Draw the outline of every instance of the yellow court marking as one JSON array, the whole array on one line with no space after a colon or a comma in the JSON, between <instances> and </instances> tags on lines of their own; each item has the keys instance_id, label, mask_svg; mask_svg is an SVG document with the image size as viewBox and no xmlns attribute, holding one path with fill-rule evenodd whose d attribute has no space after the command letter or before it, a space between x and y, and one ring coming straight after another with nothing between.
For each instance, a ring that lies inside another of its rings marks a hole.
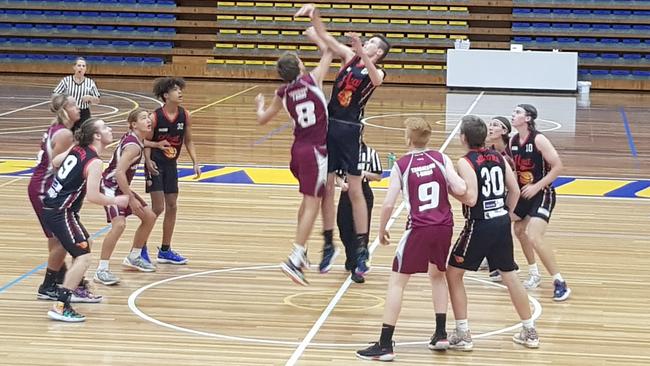
<instances>
[{"instance_id":1,"label":"yellow court marking","mask_svg":"<svg viewBox=\"0 0 650 366\"><path fill-rule=\"evenodd\" d=\"M616 180L577 179L577 180L567 183L555 189L558 194L569 195L601 196L607 193L633 182L634 181Z\"/></svg>"},{"instance_id":2,"label":"yellow court marking","mask_svg":"<svg viewBox=\"0 0 650 366\"><path fill-rule=\"evenodd\" d=\"M20 171L32 168L36 165L36 160L6 160L4 161L0 161L0 174L11 174L16 173Z\"/></svg>"},{"instance_id":3,"label":"yellow court marking","mask_svg":"<svg viewBox=\"0 0 650 366\"><path fill-rule=\"evenodd\" d=\"M639 197L646 198L650 198L650 187L649 187L637 192L636 191L636 196Z\"/></svg>"},{"instance_id":4,"label":"yellow court marking","mask_svg":"<svg viewBox=\"0 0 650 366\"><path fill-rule=\"evenodd\" d=\"M201 173L199 180L207 179L224 175L244 170L243 168L229 167L224 167L224 168L207 171ZM179 181L197 181L194 178L194 174L192 174L179 179Z\"/></svg>"},{"instance_id":5,"label":"yellow court marking","mask_svg":"<svg viewBox=\"0 0 650 366\"><path fill-rule=\"evenodd\" d=\"M298 182L290 171L289 169L280 169L258 168L246 168L245 170L247 174L251 179L251 180L257 184L290 184L294 185L298 184Z\"/></svg>"}]
</instances>

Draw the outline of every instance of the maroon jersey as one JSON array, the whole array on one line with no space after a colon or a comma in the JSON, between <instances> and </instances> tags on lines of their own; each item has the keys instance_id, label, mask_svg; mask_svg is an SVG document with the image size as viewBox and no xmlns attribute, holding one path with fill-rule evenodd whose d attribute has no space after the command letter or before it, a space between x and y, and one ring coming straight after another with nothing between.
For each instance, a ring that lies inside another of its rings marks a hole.
<instances>
[{"instance_id":1,"label":"maroon jersey","mask_svg":"<svg viewBox=\"0 0 650 366\"><path fill-rule=\"evenodd\" d=\"M394 167L401 178L402 193L409 212L406 229L434 225L453 225L453 220L450 203L448 198L447 183L445 173L445 158L442 153L431 150L411 152L397 160Z\"/></svg>"},{"instance_id":2,"label":"maroon jersey","mask_svg":"<svg viewBox=\"0 0 650 366\"><path fill-rule=\"evenodd\" d=\"M516 168L514 162L512 158L508 153L507 151L508 147L506 146L505 150L500 151L493 145L489 146L492 150L496 151L501 154L505 161L511 168L514 172L516 172Z\"/></svg>"},{"instance_id":3,"label":"maroon jersey","mask_svg":"<svg viewBox=\"0 0 650 366\"><path fill-rule=\"evenodd\" d=\"M37 164L33 171L28 187L28 192L30 196L39 196L41 200L45 194L45 192L51 184L54 173L54 169L51 163L53 150L52 141L56 133L66 128L64 124L54 124L49 127L46 133L44 133L41 144L41 149L37 156Z\"/></svg>"},{"instance_id":4,"label":"maroon jersey","mask_svg":"<svg viewBox=\"0 0 650 366\"><path fill-rule=\"evenodd\" d=\"M81 203L84 196L87 177L87 166L96 159L99 159L96 150L90 146L83 147L79 146L74 146L69 153L58 170L51 185L48 190L43 201L45 207L60 210L73 208L75 211L81 208Z\"/></svg>"},{"instance_id":5,"label":"maroon jersey","mask_svg":"<svg viewBox=\"0 0 650 366\"><path fill-rule=\"evenodd\" d=\"M155 142L167 140L171 146L165 149L152 149L151 154L152 159L158 162L174 161L178 159L184 139L185 129L189 119L187 111L183 107L178 107L176 115L173 118L167 114L163 106L154 111L153 115L152 126L154 133L151 141Z\"/></svg>"},{"instance_id":6,"label":"maroon jersey","mask_svg":"<svg viewBox=\"0 0 650 366\"><path fill-rule=\"evenodd\" d=\"M294 129L295 143L305 143L313 145L325 145L327 136L328 120L327 102L324 94L320 87L315 82L314 78L311 74L307 74L290 83L284 85L277 89L276 94L281 99L286 110L291 117L294 125Z\"/></svg>"},{"instance_id":7,"label":"maroon jersey","mask_svg":"<svg viewBox=\"0 0 650 366\"><path fill-rule=\"evenodd\" d=\"M517 179L520 188L528 184L532 184L541 180L550 170L550 165L544 159L541 153L537 148L534 140L539 133L538 131L532 131L524 142L521 142L518 133L513 136L510 141L508 153L512 156L515 164Z\"/></svg>"},{"instance_id":8,"label":"maroon jersey","mask_svg":"<svg viewBox=\"0 0 650 366\"><path fill-rule=\"evenodd\" d=\"M360 65L361 61L361 57L355 56L352 60L339 71L333 86L331 98L328 107L330 118L348 122L359 123L363 116L366 103L376 88L371 80L366 67Z\"/></svg>"},{"instance_id":9,"label":"maroon jersey","mask_svg":"<svg viewBox=\"0 0 650 366\"><path fill-rule=\"evenodd\" d=\"M144 146L142 141L132 132L127 132L120 140L118 145L113 154L108 166L103 172L102 187L119 193L116 194L121 194L116 176L116 171L117 167L125 148L130 145L138 146L140 152L137 158L131 164L126 172L126 177L129 184L130 184L142 159Z\"/></svg>"}]
</instances>

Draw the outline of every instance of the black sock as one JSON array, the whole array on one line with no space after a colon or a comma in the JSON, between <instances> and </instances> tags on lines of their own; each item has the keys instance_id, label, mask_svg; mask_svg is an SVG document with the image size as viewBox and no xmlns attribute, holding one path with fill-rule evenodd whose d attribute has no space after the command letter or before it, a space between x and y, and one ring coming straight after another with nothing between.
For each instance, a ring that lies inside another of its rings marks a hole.
<instances>
[{"instance_id":1,"label":"black sock","mask_svg":"<svg viewBox=\"0 0 650 366\"><path fill-rule=\"evenodd\" d=\"M369 238L368 237L368 233L364 233L362 234L357 234L357 241L359 246L357 247L360 248L367 249L368 245Z\"/></svg>"},{"instance_id":2,"label":"black sock","mask_svg":"<svg viewBox=\"0 0 650 366\"><path fill-rule=\"evenodd\" d=\"M438 335L446 335L446 313L437 313L435 314L436 322L436 327L435 334Z\"/></svg>"},{"instance_id":3,"label":"black sock","mask_svg":"<svg viewBox=\"0 0 650 366\"><path fill-rule=\"evenodd\" d=\"M82 278L78 286L79 287L84 287L85 285L85 277L82 277Z\"/></svg>"},{"instance_id":4,"label":"black sock","mask_svg":"<svg viewBox=\"0 0 650 366\"><path fill-rule=\"evenodd\" d=\"M48 288L56 284L57 282L57 278L58 272L47 268L46 269L45 277L43 283L43 287Z\"/></svg>"},{"instance_id":5,"label":"black sock","mask_svg":"<svg viewBox=\"0 0 650 366\"><path fill-rule=\"evenodd\" d=\"M56 279L55 279L57 284L62 284L64 280L65 276L67 272L67 266L65 262L64 262L61 267L59 271L57 272Z\"/></svg>"},{"instance_id":6,"label":"black sock","mask_svg":"<svg viewBox=\"0 0 650 366\"><path fill-rule=\"evenodd\" d=\"M161 244L161 251L169 251L170 249L170 245L168 244Z\"/></svg>"},{"instance_id":7,"label":"black sock","mask_svg":"<svg viewBox=\"0 0 650 366\"><path fill-rule=\"evenodd\" d=\"M383 322L382 327L381 334L379 343L381 347L388 347L392 346L392 337L394 332L395 326L384 323Z\"/></svg>"},{"instance_id":8,"label":"black sock","mask_svg":"<svg viewBox=\"0 0 650 366\"><path fill-rule=\"evenodd\" d=\"M332 246L333 244L333 230L324 230L323 232L324 242L324 246Z\"/></svg>"},{"instance_id":9,"label":"black sock","mask_svg":"<svg viewBox=\"0 0 650 366\"><path fill-rule=\"evenodd\" d=\"M58 297L58 301L62 302L67 305L70 303L70 299L72 295L72 291L66 288L64 288L62 287L59 291Z\"/></svg>"}]
</instances>

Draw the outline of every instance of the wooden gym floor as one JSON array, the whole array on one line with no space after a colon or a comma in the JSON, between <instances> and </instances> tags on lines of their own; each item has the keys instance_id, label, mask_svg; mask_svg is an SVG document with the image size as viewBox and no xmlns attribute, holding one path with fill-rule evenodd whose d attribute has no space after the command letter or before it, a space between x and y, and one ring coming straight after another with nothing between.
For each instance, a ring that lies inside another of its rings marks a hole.
<instances>
[{"instance_id":1,"label":"wooden gym floor","mask_svg":"<svg viewBox=\"0 0 650 366\"><path fill-rule=\"evenodd\" d=\"M13 365L89 364L98 365L260 365L275 364L334 365L365 364L353 352L378 338L387 280L394 247L378 247L373 255L373 269L364 285L351 284L340 264L327 275L309 272L310 287L298 287L281 274L278 265L290 251L300 197L287 169L292 135L285 114L262 128L254 120L254 96L261 91L270 99L276 84L190 81L184 95L185 105L192 113L195 140L205 176L198 183L183 168L178 219L172 246L190 259L188 266L160 265L154 274L127 272L119 264L129 248L136 222L131 219L111 261L111 269L123 279L117 287L97 286L97 293L105 296L103 303L76 305L89 318L84 324L66 324L49 320L45 314L51 303L36 300L35 292L42 279L47 246L26 196L27 182L41 136L51 118L46 101L58 79L3 76L0 94L0 305L0 364ZM530 291L542 344L538 350L527 350L509 341L518 322L504 287L488 281L486 271L468 275L469 317L476 344L472 353L433 353L425 347L435 325L427 277L415 276L409 285L395 334L397 359L400 364L483 365L559 364L563 365L650 364L650 300L648 262L650 255L650 133L648 129L650 95L593 92L590 98L562 95L501 94L493 92L449 92L442 88L380 87L367 106L366 142L377 149L385 163L388 152L405 153L401 122L409 115L419 114L436 124L431 147L442 148L456 161L462 151L453 127L464 113L509 116L516 103L530 102L540 108L540 125L557 148L566 167L558 184L558 202L545 240L554 247L563 273L574 293L566 303L553 303L551 278L545 273L541 288ZM137 105L152 109L159 105L151 96L151 80L126 80L117 78L96 80L104 96L93 112L112 124L116 140L125 130L124 114ZM96 238L93 250L97 252L107 229L102 208L86 203L82 212L82 222ZM387 180L377 186L371 241L376 237L377 218ZM319 261L321 241L319 221L310 242L312 264ZM396 242L405 224L405 212L400 212L390 232ZM153 254L162 234L159 220L149 243ZM516 254L525 278L526 264L517 244ZM459 204L455 204L456 232L462 225ZM144 192L142 178L135 178L136 191ZM448 329L453 328L453 314L449 308Z\"/></svg>"}]
</instances>

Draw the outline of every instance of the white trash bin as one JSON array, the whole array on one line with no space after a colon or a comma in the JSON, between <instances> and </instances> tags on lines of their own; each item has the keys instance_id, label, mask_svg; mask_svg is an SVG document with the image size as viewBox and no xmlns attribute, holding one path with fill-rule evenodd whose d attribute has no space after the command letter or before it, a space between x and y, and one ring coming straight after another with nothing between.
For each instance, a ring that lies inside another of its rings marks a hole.
<instances>
[{"instance_id":1,"label":"white trash bin","mask_svg":"<svg viewBox=\"0 0 650 366\"><path fill-rule=\"evenodd\" d=\"M591 82L589 81L578 81L577 84L578 93L582 95L589 95L590 91Z\"/></svg>"}]
</instances>

